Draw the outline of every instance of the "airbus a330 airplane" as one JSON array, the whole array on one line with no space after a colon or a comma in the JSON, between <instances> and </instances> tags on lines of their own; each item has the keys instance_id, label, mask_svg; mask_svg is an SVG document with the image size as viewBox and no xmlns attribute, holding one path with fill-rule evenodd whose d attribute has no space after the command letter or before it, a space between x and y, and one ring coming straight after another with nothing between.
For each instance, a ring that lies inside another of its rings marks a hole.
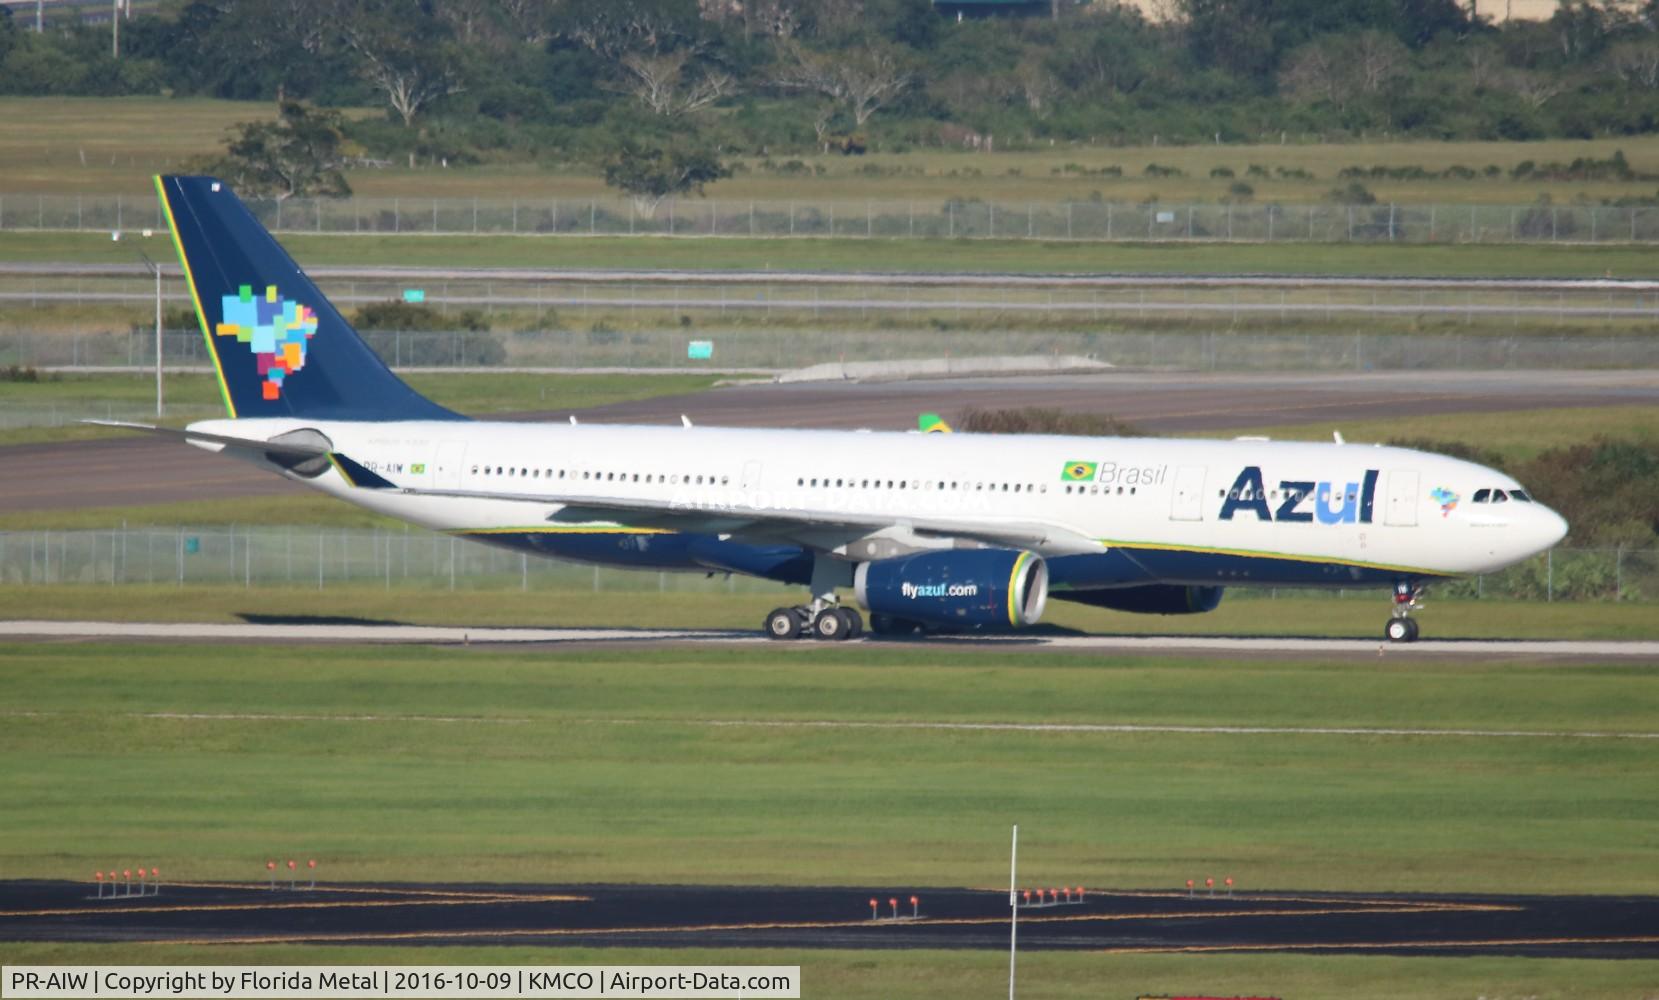
<instances>
[{"instance_id":1,"label":"airbus a330 airplane","mask_svg":"<svg viewBox=\"0 0 1659 1000\"><path fill-rule=\"evenodd\" d=\"M249 462L363 507L443 532L543 556L633 568L738 573L807 587L807 602L769 613L763 628L773 638L844 639L863 630L860 616L837 596L850 589L878 632L1017 628L1039 622L1050 598L1131 612L1182 614L1213 610L1227 585L1390 588L1395 598L1384 635L1395 642L1417 638L1417 596L1429 581L1499 569L1551 547L1567 533L1564 520L1499 471L1431 453L1359 444L780 430L488 422L466 419L420 396L390 372L225 184L211 178L171 176L156 179L230 417L175 430L119 425L164 434Z\"/></svg>"}]
</instances>

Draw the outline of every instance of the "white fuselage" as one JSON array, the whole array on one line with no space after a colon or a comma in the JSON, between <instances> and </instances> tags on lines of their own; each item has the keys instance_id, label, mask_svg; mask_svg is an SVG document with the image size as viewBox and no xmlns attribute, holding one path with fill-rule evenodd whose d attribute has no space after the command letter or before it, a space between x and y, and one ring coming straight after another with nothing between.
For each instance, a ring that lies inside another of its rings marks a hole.
<instances>
[{"instance_id":1,"label":"white fuselage","mask_svg":"<svg viewBox=\"0 0 1659 1000\"><path fill-rule=\"evenodd\" d=\"M554 521L565 506L586 497L763 509L814 515L849 509L888 517L893 526L866 537L891 541L890 550L824 545L839 554L913 550L930 544L905 529L912 520L941 517L987 525L1040 523L1072 541L1044 556L1087 555L1088 545L1148 555L1140 561L1167 582L1333 585L1490 572L1544 550L1562 538L1566 525L1556 513L1529 499L1475 503L1479 491L1520 492L1511 477L1473 463L1419 451L1359 444L822 431L514 423L481 421L368 423L285 419L201 421L192 430L264 439L303 428L319 431L336 450L404 489L463 492L468 496L428 496L356 488L331 468L308 482L333 496L436 530L483 536L493 533L612 533L633 530L615 521Z\"/></svg>"}]
</instances>

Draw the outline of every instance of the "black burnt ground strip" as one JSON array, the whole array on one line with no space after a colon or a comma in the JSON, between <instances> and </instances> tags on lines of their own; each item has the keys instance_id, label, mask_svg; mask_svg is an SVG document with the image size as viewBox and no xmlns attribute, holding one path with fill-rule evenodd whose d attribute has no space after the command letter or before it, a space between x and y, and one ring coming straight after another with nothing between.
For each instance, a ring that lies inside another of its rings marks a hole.
<instances>
[{"instance_id":1,"label":"black burnt ground strip","mask_svg":"<svg viewBox=\"0 0 1659 1000\"><path fill-rule=\"evenodd\" d=\"M457 944L517 944L654 947L919 948L1004 949L1007 945L1008 895L999 891L958 889L600 885L344 885L271 891L266 885L167 885L159 896L95 900L95 887L84 882L0 881L0 940ZM1659 897L1374 895L1274 892L1222 896L1090 891L1081 903L1021 909L1020 947L1031 950L1336 952L1447 955L1512 955L1614 958L1659 957ZM910 895L919 895L921 919L911 919ZM870 899L876 899L879 918L871 920Z\"/></svg>"}]
</instances>

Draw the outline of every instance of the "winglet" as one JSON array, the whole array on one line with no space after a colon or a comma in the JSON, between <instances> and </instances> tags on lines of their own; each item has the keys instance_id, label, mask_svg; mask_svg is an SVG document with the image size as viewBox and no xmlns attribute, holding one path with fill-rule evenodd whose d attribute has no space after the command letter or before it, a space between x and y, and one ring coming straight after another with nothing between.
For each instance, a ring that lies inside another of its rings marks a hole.
<instances>
[{"instance_id":1,"label":"winglet","mask_svg":"<svg viewBox=\"0 0 1659 1000\"><path fill-rule=\"evenodd\" d=\"M331 452L328 456L330 463L350 487L377 490L398 490L396 485L341 453Z\"/></svg>"},{"instance_id":2,"label":"winglet","mask_svg":"<svg viewBox=\"0 0 1659 1000\"><path fill-rule=\"evenodd\" d=\"M918 416L918 429L925 433L952 433L952 428L936 413L923 413Z\"/></svg>"}]
</instances>

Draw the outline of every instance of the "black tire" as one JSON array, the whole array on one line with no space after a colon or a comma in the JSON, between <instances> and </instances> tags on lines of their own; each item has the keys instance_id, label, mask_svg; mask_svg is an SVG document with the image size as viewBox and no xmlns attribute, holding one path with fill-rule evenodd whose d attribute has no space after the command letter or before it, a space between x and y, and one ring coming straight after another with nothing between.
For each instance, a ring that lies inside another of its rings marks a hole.
<instances>
[{"instance_id":1,"label":"black tire","mask_svg":"<svg viewBox=\"0 0 1659 1000\"><path fill-rule=\"evenodd\" d=\"M1414 619L1406 619L1409 627L1409 635L1405 641L1410 642L1414 642L1418 640L1420 632L1420 627L1418 622Z\"/></svg>"},{"instance_id":2,"label":"black tire","mask_svg":"<svg viewBox=\"0 0 1659 1000\"><path fill-rule=\"evenodd\" d=\"M1385 637L1388 641L1396 643L1406 643L1414 640L1417 633L1414 622L1408 618L1391 618L1385 627Z\"/></svg>"},{"instance_id":3,"label":"black tire","mask_svg":"<svg viewBox=\"0 0 1659 1000\"><path fill-rule=\"evenodd\" d=\"M802 632L800 617L793 608L777 608L767 614L763 624L763 631L771 640L790 640L799 638Z\"/></svg>"},{"instance_id":4,"label":"black tire","mask_svg":"<svg viewBox=\"0 0 1659 1000\"><path fill-rule=\"evenodd\" d=\"M847 639L853 639L860 637L864 631L863 619L857 611L849 608L838 609L846 618L848 624Z\"/></svg>"},{"instance_id":5,"label":"black tire","mask_svg":"<svg viewBox=\"0 0 1659 1000\"><path fill-rule=\"evenodd\" d=\"M812 622L811 631L814 638L826 641L839 641L847 638L849 630L847 621L838 608L824 609Z\"/></svg>"}]
</instances>

